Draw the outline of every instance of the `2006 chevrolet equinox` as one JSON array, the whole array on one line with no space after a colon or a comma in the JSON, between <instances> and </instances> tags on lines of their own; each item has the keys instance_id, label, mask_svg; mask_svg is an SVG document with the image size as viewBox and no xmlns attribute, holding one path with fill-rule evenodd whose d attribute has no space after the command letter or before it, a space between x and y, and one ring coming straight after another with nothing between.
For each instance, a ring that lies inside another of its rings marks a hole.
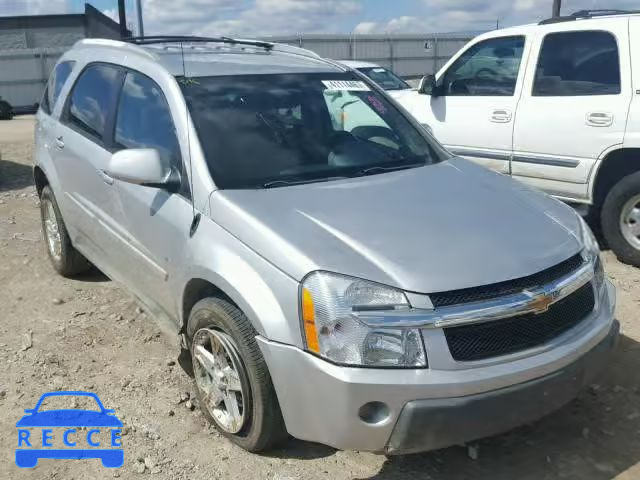
<instances>
[{"instance_id":1,"label":"2006 chevrolet equinox","mask_svg":"<svg viewBox=\"0 0 640 480\"><path fill-rule=\"evenodd\" d=\"M163 37L122 41L82 40L66 53L55 67L37 115L35 174L48 253L57 272L68 277L93 264L129 289L160 320L167 320L183 335L192 357L196 386L204 414L222 434L247 450L260 452L287 435L340 448L395 454L436 449L499 433L542 416L568 402L604 366L618 335L614 289L604 276L597 243L584 221L569 206L463 159L453 157L373 83L356 72L294 47L247 40Z\"/></svg>"}]
</instances>

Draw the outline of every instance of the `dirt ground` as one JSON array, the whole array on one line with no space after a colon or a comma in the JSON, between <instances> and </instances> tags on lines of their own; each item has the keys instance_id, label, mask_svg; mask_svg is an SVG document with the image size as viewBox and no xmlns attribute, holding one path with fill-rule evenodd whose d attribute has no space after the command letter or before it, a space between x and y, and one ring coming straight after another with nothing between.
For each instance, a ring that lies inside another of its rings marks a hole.
<instances>
[{"instance_id":1,"label":"dirt ground","mask_svg":"<svg viewBox=\"0 0 640 480\"><path fill-rule=\"evenodd\" d=\"M254 479L463 479L486 480L541 479L620 480L640 479L640 270L620 264L610 252L603 252L607 273L618 289L617 316L624 327L620 346L602 379L566 408L536 423L507 434L477 442L472 449L457 447L426 454L390 458L366 453L344 452L291 439L284 447L264 455L249 454L232 445L209 428L202 414L185 400L191 390L191 380L179 365L177 339L166 337L126 292L97 272L71 281L55 275L47 260L41 238L38 201L31 178L33 118L19 117L12 121L0 122L0 366L0 478L62 479L137 478L146 474L158 479L201 479L224 478ZM116 470L103 468L98 460L41 460L35 469L18 469L13 461L17 440L16 422L27 408L32 408L42 392L61 390L93 390L123 421L124 466Z\"/></svg>"}]
</instances>

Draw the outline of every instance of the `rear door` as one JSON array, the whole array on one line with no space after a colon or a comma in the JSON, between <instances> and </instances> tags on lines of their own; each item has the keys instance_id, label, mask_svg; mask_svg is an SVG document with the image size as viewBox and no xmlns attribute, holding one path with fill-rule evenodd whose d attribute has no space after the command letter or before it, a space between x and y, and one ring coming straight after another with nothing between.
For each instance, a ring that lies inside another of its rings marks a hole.
<instances>
[{"instance_id":1,"label":"rear door","mask_svg":"<svg viewBox=\"0 0 640 480\"><path fill-rule=\"evenodd\" d=\"M120 244L118 268L129 287L148 304L158 305L171 315L175 314L175 291L171 291L172 280L177 277L176 272L181 268L182 260L187 251L186 247L193 215L188 179L171 110L159 85L149 77L134 71L127 71L119 98L114 124L114 151L139 148L152 148L157 150L165 164L167 172L171 170L180 175L183 187L178 193L170 193L164 190L116 181L116 204L124 241Z\"/></svg>"},{"instance_id":2,"label":"rear door","mask_svg":"<svg viewBox=\"0 0 640 480\"><path fill-rule=\"evenodd\" d=\"M39 109L36 115L35 134L35 138L36 158L43 159L55 155L54 133L55 133L57 121L55 117L59 114L60 109L56 110L57 101L64 86L69 78L75 63L74 61L62 61L56 65L51 74L41 100ZM58 205L64 210L64 198L58 198ZM43 162L49 164L51 162Z\"/></svg>"},{"instance_id":3,"label":"rear door","mask_svg":"<svg viewBox=\"0 0 640 480\"><path fill-rule=\"evenodd\" d=\"M117 238L116 232L117 228L111 191L114 183L103 173L111 157L108 132L113 114L117 89L121 80L122 70L112 65L96 63L87 66L79 75L69 94L58 122L54 130L53 157L58 171L66 208L65 217L75 246L108 273L114 243Z\"/></svg>"},{"instance_id":4,"label":"rear door","mask_svg":"<svg viewBox=\"0 0 640 480\"><path fill-rule=\"evenodd\" d=\"M577 200L588 200L587 181L597 160L609 149L623 142L627 116L632 94L627 18L612 18L551 25L538 31L532 57L531 66L528 70L515 124L512 175L557 196Z\"/></svg>"}]
</instances>

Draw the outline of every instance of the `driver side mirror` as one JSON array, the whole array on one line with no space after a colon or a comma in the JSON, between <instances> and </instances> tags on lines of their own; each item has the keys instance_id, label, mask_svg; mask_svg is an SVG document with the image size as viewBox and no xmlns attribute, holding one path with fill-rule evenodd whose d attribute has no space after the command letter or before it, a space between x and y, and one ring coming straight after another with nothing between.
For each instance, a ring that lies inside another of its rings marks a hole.
<instances>
[{"instance_id":1,"label":"driver side mirror","mask_svg":"<svg viewBox=\"0 0 640 480\"><path fill-rule=\"evenodd\" d=\"M437 96L437 84L436 79L434 74L430 74L423 77L420 81L418 89L418 93L425 95Z\"/></svg>"},{"instance_id":2,"label":"driver side mirror","mask_svg":"<svg viewBox=\"0 0 640 480\"><path fill-rule=\"evenodd\" d=\"M107 169L103 172L112 179L132 184L165 190L170 193L175 193L179 191L180 185L180 177L179 173L168 168L164 165L157 150L149 148L142 148L138 149L127 149L119 151L113 154L110 160Z\"/></svg>"}]
</instances>

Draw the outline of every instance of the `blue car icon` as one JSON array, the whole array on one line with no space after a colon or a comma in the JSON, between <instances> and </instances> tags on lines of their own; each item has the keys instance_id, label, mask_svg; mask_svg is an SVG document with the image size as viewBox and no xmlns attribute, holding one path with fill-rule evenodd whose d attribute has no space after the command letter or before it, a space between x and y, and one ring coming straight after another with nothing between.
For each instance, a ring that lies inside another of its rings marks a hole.
<instances>
[{"instance_id":1,"label":"blue car icon","mask_svg":"<svg viewBox=\"0 0 640 480\"><path fill-rule=\"evenodd\" d=\"M15 424L18 428L18 446L15 459L16 463L19 467L28 468L35 467L40 458L68 459L81 459L100 458L103 466L109 468L116 468L122 466L124 462L124 455L120 440L120 428L124 425L115 415L114 410L105 408L97 395L91 392L75 391L56 391L43 394L33 409L25 409L25 415ZM57 396L84 397L93 398L99 407L99 411L80 409L64 409L39 411L43 402L48 398ZM66 428L63 435L64 445L69 448L59 449L46 447L52 447L52 430L45 427L62 427ZM88 428L86 439L88 446L97 448L74 448L77 443L77 437L81 434L75 430L81 427ZM94 438L104 430L110 430L110 440L109 445L113 448L101 448L101 443ZM36 438L30 439L34 429L41 429L42 441ZM41 446L45 448L36 448Z\"/></svg>"}]
</instances>

